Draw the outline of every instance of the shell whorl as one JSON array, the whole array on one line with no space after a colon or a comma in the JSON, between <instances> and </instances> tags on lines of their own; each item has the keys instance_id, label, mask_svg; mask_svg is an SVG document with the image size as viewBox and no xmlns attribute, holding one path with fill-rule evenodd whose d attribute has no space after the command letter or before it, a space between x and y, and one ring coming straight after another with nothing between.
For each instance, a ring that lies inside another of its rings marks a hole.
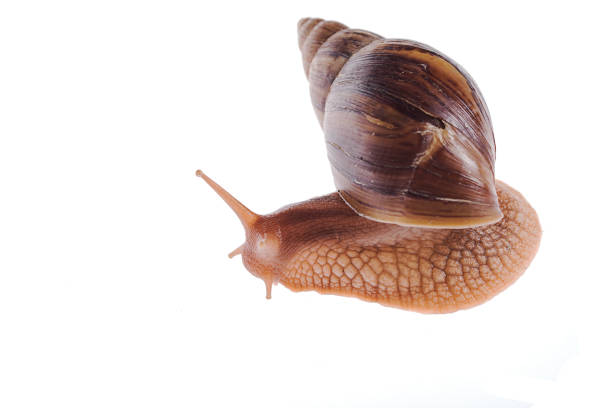
<instances>
[{"instance_id":1,"label":"shell whorl","mask_svg":"<svg viewBox=\"0 0 612 408\"><path fill-rule=\"evenodd\" d=\"M299 20L298 25L298 43L302 56L305 73L308 77L309 68L312 61L321 45L331 36L337 32L347 28L345 25L334 21L328 21L317 18L304 18Z\"/></svg>"},{"instance_id":2,"label":"shell whorl","mask_svg":"<svg viewBox=\"0 0 612 408\"><path fill-rule=\"evenodd\" d=\"M498 221L502 216L496 195L494 171L495 143L488 109L476 84L466 71L451 59L429 46L409 40L388 39L367 31L350 29L340 23L318 19L301 19L298 25L299 40L314 109L324 131L335 184L343 199L359 214L378 221L405 225L447 228L462 228L488 224Z\"/></svg>"},{"instance_id":3,"label":"shell whorl","mask_svg":"<svg viewBox=\"0 0 612 408\"><path fill-rule=\"evenodd\" d=\"M314 18L303 18L298 23L298 31L299 45L302 55L304 69L310 85L311 100L319 121L322 127L325 108L326 98L333 83L342 68L349 58L358 51L372 42L384 38L376 34L363 30L350 29L341 23Z\"/></svg>"}]
</instances>

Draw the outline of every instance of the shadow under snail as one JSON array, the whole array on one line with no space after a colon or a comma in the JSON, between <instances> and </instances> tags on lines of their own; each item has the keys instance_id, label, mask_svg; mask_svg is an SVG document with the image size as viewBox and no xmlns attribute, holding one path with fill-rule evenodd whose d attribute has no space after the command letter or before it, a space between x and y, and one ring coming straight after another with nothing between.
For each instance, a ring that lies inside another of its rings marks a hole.
<instances>
[{"instance_id":1,"label":"shadow under snail","mask_svg":"<svg viewBox=\"0 0 612 408\"><path fill-rule=\"evenodd\" d=\"M306 18L298 22L299 43L314 109L323 130L337 192L285 207L268 215L256 215L198 169L196 174L205 180L237 214L246 231L246 242L228 255L241 254L244 265L252 274L264 280L267 298L271 297L272 284L280 283L294 291L314 290L320 293L350 296L384 305L428 313L447 313L481 304L512 284L526 269L536 254L542 234L537 214L520 193L494 177L495 143L490 117L484 100L474 81L458 64L429 46L408 40L386 39L369 31L350 29L338 22Z\"/></svg>"}]
</instances>

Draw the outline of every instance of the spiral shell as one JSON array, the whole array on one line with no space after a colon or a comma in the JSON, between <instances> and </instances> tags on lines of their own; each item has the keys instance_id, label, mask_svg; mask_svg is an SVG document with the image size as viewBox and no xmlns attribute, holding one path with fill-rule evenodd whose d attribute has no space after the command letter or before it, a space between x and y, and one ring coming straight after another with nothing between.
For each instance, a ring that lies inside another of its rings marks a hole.
<instances>
[{"instance_id":1,"label":"spiral shell","mask_svg":"<svg viewBox=\"0 0 612 408\"><path fill-rule=\"evenodd\" d=\"M488 224L500 220L502 216L497 199L494 174L495 142L488 109L475 82L458 64L429 46L408 40L387 39L367 31L350 29L338 22L306 18L298 23L299 45L302 53L305 72L309 81L312 104L323 129L335 183L342 198L359 214L378 221L405 225L447 228L461 228Z\"/></svg>"}]
</instances>

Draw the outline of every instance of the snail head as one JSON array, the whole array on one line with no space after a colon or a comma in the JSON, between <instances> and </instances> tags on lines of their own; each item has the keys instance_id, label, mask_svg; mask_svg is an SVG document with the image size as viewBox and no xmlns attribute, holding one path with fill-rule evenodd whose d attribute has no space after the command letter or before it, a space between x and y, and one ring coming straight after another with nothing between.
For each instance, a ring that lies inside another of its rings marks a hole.
<instances>
[{"instance_id":1,"label":"snail head","mask_svg":"<svg viewBox=\"0 0 612 408\"><path fill-rule=\"evenodd\" d=\"M281 242L280 228L272 217L259 215L250 210L200 170L197 170L196 175L204 180L226 203L236 214L244 227L246 238L244 243L227 255L231 258L240 254L244 265L249 272L264 281L266 285L266 298L271 298L272 283L277 284L281 269L279 262Z\"/></svg>"}]
</instances>

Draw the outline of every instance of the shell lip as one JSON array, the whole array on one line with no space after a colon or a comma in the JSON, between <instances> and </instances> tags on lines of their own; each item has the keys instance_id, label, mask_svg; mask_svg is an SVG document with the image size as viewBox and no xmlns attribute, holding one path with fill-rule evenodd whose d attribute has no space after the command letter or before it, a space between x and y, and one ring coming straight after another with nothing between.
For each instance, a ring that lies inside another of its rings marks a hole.
<instances>
[{"instance_id":1,"label":"shell lip","mask_svg":"<svg viewBox=\"0 0 612 408\"><path fill-rule=\"evenodd\" d=\"M503 214L498 206L492 207L489 213L482 215L471 215L454 216L430 214L403 214L387 212L383 210L370 207L362 204L351 196L347 191L342 190L338 190L339 195L348 206L357 214L365 218L376 222L393 224L402 226L413 227L443 229L457 229L474 228L493 224L498 222L503 218Z\"/></svg>"}]
</instances>

